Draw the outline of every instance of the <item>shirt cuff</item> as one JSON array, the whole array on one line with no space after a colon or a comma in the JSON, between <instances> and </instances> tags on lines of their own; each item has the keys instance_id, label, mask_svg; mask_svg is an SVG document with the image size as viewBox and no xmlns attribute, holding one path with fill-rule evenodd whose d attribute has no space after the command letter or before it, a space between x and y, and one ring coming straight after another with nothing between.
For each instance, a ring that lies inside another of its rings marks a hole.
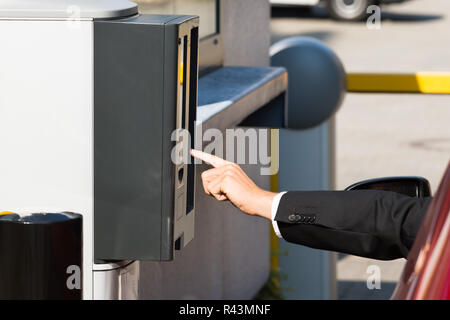
<instances>
[{"instance_id":1,"label":"shirt cuff","mask_svg":"<svg viewBox=\"0 0 450 320\"><path fill-rule=\"evenodd\" d=\"M272 224L274 231L278 238L282 238L282 236L278 227L277 221L275 221L275 218L281 198L286 192L280 192L282 193L278 193L274 198L272 202L271 211L271 216Z\"/></svg>"}]
</instances>

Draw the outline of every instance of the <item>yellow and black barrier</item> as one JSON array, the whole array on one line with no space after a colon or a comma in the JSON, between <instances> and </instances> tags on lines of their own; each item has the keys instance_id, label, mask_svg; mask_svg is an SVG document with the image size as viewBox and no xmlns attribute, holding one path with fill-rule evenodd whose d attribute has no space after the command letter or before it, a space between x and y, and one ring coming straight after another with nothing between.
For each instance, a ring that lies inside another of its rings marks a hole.
<instances>
[{"instance_id":1,"label":"yellow and black barrier","mask_svg":"<svg viewBox=\"0 0 450 320\"><path fill-rule=\"evenodd\" d=\"M404 74L382 73L347 73L347 90L350 92L373 92L396 93L411 93L434 94L450 94L450 72L417 72L419 73Z\"/></svg>"}]
</instances>

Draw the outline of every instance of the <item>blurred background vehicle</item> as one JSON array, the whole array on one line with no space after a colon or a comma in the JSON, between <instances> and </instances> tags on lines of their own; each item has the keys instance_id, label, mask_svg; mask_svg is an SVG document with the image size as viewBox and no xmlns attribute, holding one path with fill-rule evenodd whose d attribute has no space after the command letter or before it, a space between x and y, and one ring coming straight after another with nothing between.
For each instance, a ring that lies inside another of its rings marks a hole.
<instances>
[{"instance_id":1,"label":"blurred background vehicle","mask_svg":"<svg viewBox=\"0 0 450 320\"><path fill-rule=\"evenodd\" d=\"M322 3L325 5L330 16L338 20L343 20L358 21L364 19L368 14L366 9L372 5L379 5L393 3L398 3L407 1L409 0L270 0L272 6L302 6L305 8L310 8Z\"/></svg>"}]
</instances>

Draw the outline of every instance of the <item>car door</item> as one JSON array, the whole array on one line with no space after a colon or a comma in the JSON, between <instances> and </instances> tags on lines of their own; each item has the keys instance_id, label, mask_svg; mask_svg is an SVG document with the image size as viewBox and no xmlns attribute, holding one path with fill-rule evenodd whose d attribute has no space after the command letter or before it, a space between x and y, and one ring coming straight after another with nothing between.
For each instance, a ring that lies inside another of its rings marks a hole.
<instances>
[{"instance_id":1,"label":"car door","mask_svg":"<svg viewBox=\"0 0 450 320\"><path fill-rule=\"evenodd\" d=\"M402 276L391 299L426 300L450 300L450 186L450 162L447 169L431 204L425 216L412 249L408 257L408 261L404 268Z\"/></svg>"}]
</instances>

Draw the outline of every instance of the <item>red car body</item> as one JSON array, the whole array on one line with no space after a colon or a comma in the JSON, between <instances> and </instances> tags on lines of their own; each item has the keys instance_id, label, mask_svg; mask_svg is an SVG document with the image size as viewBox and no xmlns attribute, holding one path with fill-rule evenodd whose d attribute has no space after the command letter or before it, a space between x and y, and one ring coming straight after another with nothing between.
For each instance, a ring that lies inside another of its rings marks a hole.
<instances>
[{"instance_id":1,"label":"red car body","mask_svg":"<svg viewBox=\"0 0 450 320\"><path fill-rule=\"evenodd\" d=\"M424 300L450 300L450 188L450 162L445 173L445 174L425 216L417 237L408 257L408 261L403 271L401 278L391 299Z\"/></svg>"}]
</instances>

